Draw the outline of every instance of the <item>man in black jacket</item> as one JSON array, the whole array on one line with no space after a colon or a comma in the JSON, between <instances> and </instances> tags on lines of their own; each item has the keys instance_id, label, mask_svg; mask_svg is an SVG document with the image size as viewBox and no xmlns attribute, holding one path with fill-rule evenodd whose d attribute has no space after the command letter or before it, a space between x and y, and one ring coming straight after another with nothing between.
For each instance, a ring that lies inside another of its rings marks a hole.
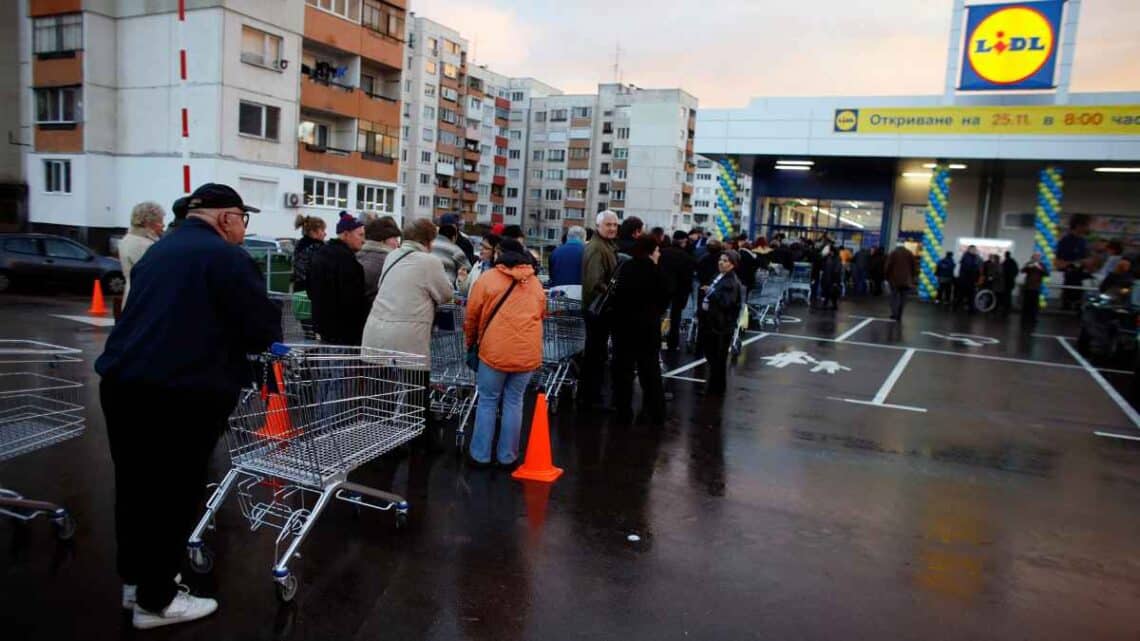
<instances>
[{"instance_id":1,"label":"man in black jacket","mask_svg":"<svg viewBox=\"0 0 1140 641\"><path fill-rule=\"evenodd\" d=\"M115 325L94 368L101 375L100 396L115 473L115 514L118 571L123 581L122 607L133 610L133 626L149 628L194 620L212 614L218 603L180 591L175 579L185 555L186 544L200 510L209 457L235 406L240 388L252 380L246 354L262 352L281 337L280 309L267 297L265 283L250 255L240 248L251 208L228 185L204 184L189 197L187 217L176 232L158 241L133 268L130 302Z\"/></svg>"},{"instance_id":2,"label":"man in black jacket","mask_svg":"<svg viewBox=\"0 0 1140 641\"><path fill-rule=\"evenodd\" d=\"M312 302L312 315L316 331L325 344L361 346L363 330L369 311L363 268L355 256L364 243L364 225L346 212L342 212L337 227L337 237L318 250L312 259L308 279L308 295Z\"/></svg>"},{"instance_id":3,"label":"man in black jacket","mask_svg":"<svg viewBox=\"0 0 1140 641\"><path fill-rule=\"evenodd\" d=\"M662 249L659 264L664 277L670 288L670 328L666 339L667 349L676 351L680 342L680 329L682 313L692 295L692 284L696 262L694 256L687 250L688 236L684 231L675 231L673 238L673 244Z\"/></svg>"}]
</instances>

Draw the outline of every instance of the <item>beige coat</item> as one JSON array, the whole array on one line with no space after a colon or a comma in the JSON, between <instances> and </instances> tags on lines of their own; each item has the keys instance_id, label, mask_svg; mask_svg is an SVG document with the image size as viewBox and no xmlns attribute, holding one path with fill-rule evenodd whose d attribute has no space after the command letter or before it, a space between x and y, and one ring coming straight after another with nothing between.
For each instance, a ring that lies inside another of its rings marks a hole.
<instances>
[{"instance_id":1,"label":"beige coat","mask_svg":"<svg viewBox=\"0 0 1140 641\"><path fill-rule=\"evenodd\" d=\"M423 245L412 241L404 241L400 248L389 254L385 261L382 280L364 329L363 346L429 356L431 332L437 306L453 299L453 290L439 259L427 252ZM424 369L430 369L430 358L424 363Z\"/></svg>"},{"instance_id":2,"label":"beige coat","mask_svg":"<svg viewBox=\"0 0 1140 641\"><path fill-rule=\"evenodd\" d=\"M133 228L120 241L118 249L122 272L126 282L121 303L125 305L128 296L131 280L131 270L139 261L148 249L156 242L157 238L153 233L148 230Z\"/></svg>"}]
</instances>

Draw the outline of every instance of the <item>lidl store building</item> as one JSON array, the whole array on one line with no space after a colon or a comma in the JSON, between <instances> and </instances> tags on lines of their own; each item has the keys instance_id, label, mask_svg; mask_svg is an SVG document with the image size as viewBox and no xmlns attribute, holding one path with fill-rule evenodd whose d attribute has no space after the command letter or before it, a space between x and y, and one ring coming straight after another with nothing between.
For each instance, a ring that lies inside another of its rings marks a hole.
<instances>
[{"instance_id":1,"label":"lidl store building","mask_svg":"<svg viewBox=\"0 0 1140 641\"><path fill-rule=\"evenodd\" d=\"M747 231L752 236L784 233L791 237L828 235L850 246L890 247L903 240L928 251L958 250L958 240L987 239L1009 243L1019 262L1063 232L1069 215L1080 212L1094 215L1094 238L1118 238L1140 252L1140 93L1068 93L1080 1L955 6L944 95L887 97L757 98L743 109L702 109L697 116L696 152L720 162L724 196L733 190L733 176L743 173L752 176L752 204L742 218L718 217L716 233Z\"/></svg>"}]
</instances>

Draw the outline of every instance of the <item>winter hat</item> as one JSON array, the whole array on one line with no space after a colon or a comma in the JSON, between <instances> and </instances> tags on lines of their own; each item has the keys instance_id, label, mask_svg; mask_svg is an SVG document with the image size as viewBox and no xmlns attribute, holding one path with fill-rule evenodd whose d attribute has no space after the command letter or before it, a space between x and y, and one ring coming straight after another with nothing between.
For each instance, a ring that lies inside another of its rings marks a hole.
<instances>
[{"instance_id":1,"label":"winter hat","mask_svg":"<svg viewBox=\"0 0 1140 641\"><path fill-rule=\"evenodd\" d=\"M345 211L340 211L339 218L336 228L336 232L338 235L346 232L350 232L364 226L359 220L349 214Z\"/></svg>"},{"instance_id":2,"label":"winter hat","mask_svg":"<svg viewBox=\"0 0 1140 641\"><path fill-rule=\"evenodd\" d=\"M382 242L391 238L402 236L401 230L391 216L384 216L370 221L365 226L366 239L371 241Z\"/></svg>"},{"instance_id":3,"label":"winter hat","mask_svg":"<svg viewBox=\"0 0 1140 641\"><path fill-rule=\"evenodd\" d=\"M495 235L502 236L505 226L503 223L496 223L492 225L490 232Z\"/></svg>"},{"instance_id":4,"label":"winter hat","mask_svg":"<svg viewBox=\"0 0 1140 641\"><path fill-rule=\"evenodd\" d=\"M454 213L443 214L440 218L439 223L440 226L445 225L455 225L458 229L460 219L458 215Z\"/></svg>"},{"instance_id":5,"label":"winter hat","mask_svg":"<svg viewBox=\"0 0 1140 641\"><path fill-rule=\"evenodd\" d=\"M495 263L511 267L523 264L533 265L533 259L520 242L514 239L504 238L498 245L499 256Z\"/></svg>"}]
</instances>

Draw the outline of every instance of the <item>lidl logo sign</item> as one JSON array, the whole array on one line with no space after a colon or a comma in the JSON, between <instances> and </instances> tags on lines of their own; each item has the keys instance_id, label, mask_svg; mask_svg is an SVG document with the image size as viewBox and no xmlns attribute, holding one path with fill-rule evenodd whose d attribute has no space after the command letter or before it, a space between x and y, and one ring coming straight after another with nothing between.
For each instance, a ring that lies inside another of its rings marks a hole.
<instances>
[{"instance_id":1,"label":"lidl logo sign","mask_svg":"<svg viewBox=\"0 0 1140 641\"><path fill-rule=\"evenodd\" d=\"M1059 1L998 5L982 5L970 7L967 21L960 89L969 90L1033 89L1052 88L1059 40L1059 29L1063 3Z\"/></svg>"},{"instance_id":2,"label":"lidl logo sign","mask_svg":"<svg viewBox=\"0 0 1140 641\"><path fill-rule=\"evenodd\" d=\"M856 130L858 126L858 110L852 109L840 109L835 111L834 127L834 131L839 132L852 132Z\"/></svg>"}]
</instances>

